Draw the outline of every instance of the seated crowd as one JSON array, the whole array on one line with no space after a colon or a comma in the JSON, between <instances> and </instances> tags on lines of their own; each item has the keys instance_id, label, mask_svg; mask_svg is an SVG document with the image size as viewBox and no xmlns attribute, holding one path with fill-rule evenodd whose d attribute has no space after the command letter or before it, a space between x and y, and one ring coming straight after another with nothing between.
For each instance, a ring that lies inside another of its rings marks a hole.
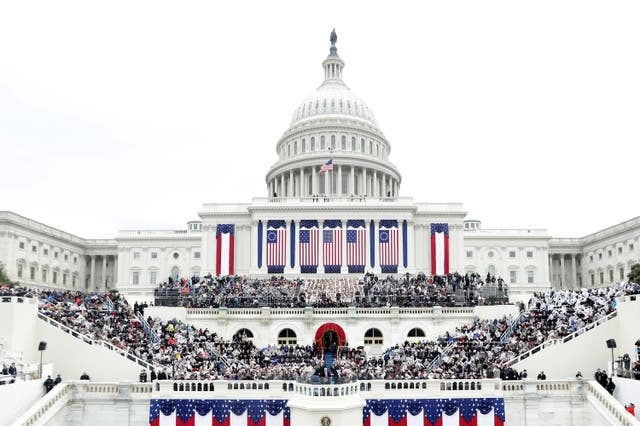
<instances>
[{"instance_id":1,"label":"seated crowd","mask_svg":"<svg viewBox=\"0 0 640 426\"><path fill-rule=\"evenodd\" d=\"M522 304L519 318L478 319L434 340L408 341L391 346L380 355L370 356L361 348L343 347L333 351L331 365L325 365L324 352L315 345L291 345L256 347L251 339L239 334L228 340L209 330L195 327L177 320L165 321L149 317L146 321L153 333L146 330L131 306L118 293L96 294L66 291L47 291L13 287L0 287L0 296L13 295L38 298L41 313L95 340L105 341L154 365L158 378L170 377L178 379L237 380L277 379L338 382L358 379L452 379L500 377L504 379L517 379L523 376L511 368L509 361L550 339L561 338L604 317L615 308L614 297L638 291L637 287L625 283L604 289L592 289L549 291L535 295L530 301L528 311ZM307 288L307 283L296 284L305 291L318 285L324 292L343 291L349 284L345 282L331 283L319 280ZM363 282L373 288L381 282L368 275Z\"/></svg>"},{"instance_id":2,"label":"seated crowd","mask_svg":"<svg viewBox=\"0 0 640 426\"><path fill-rule=\"evenodd\" d=\"M211 276L174 279L170 277L167 282L160 284L155 292L155 305L207 308L224 306L230 308L243 308L269 306L274 307L344 307L348 306L369 307L397 306L404 307L457 306L471 306L484 303L507 303L507 287L502 279L488 274L484 281L480 275L474 273L462 275L455 273L442 276L429 276L422 274L411 276L380 278L372 274L367 274L361 279L349 277L295 279L291 280L280 277L274 277L267 279L253 279L237 276L215 277Z\"/></svg>"}]
</instances>

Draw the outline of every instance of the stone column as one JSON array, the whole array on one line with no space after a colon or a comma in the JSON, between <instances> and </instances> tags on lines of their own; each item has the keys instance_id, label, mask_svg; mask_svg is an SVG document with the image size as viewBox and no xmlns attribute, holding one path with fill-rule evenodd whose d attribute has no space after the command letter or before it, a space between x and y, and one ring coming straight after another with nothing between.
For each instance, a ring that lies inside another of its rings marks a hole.
<instances>
[{"instance_id":1,"label":"stone column","mask_svg":"<svg viewBox=\"0 0 640 426\"><path fill-rule=\"evenodd\" d=\"M373 197L377 197L379 196L378 189L377 176L377 172L374 168L373 172L372 187L372 195Z\"/></svg>"},{"instance_id":2,"label":"stone column","mask_svg":"<svg viewBox=\"0 0 640 426\"><path fill-rule=\"evenodd\" d=\"M285 181L285 177L283 172L280 176L280 187L279 196L284 197L288 196L287 195L286 192Z\"/></svg>"},{"instance_id":3,"label":"stone column","mask_svg":"<svg viewBox=\"0 0 640 426\"><path fill-rule=\"evenodd\" d=\"M386 174L383 174L382 177L381 186L382 184L381 193L381 197L386 197L387 190L386 187Z\"/></svg>"},{"instance_id":4,"label":"stone column","mask_svg":"<svg viewBox=\"0 0 640 426\"><path fill-rule=\"evenodd\" d=\"M415 255L417 247L415 241L415 228L413 220L407 222L407 258L408 262L407 267L407 272L412 273L416 273L415 259Z\"/></svg>"},{"instance_id":5,"label":"stone column","mask_svg":"<svg viewBox=\"0 0 640 426\"><path fill-rule=\"evenodd\" d=\"M294 187L294 175L293 170L290 170L289 173L288 195L289 197L293 197L294 195L295 188Z\"/></svg>"},{"instance_id":6,"label":"stone column","mask_svg":"<svg viewBox=\"0 0 640 426\"><path fill-rule=\"evenodd\" d=\"M338 168L338 178L336 184L336 194L341 196L342 194L342 165L339 165Z\"/></svg>"},{"instance_id":7,"label":"stone column","mask_svg":"<svg viewBox=\"0 0 640 426\"><path fill-rule=\"evenodd\" d=\"M311 167L312 182L311 195L316 195L318 194L317 185L317 175L315 167Z\"/></svg>"},{"instance_id":8,"label":"stone column","mask_svg":"<svg viewBox=\"0 0 640 426\"><path fill-rule=\"evenodd\" d=\"M347 221L343 219L342 224L342 239L341 244L342 248L341 265L341 273L344 274L348 273L347 261L347 257L346 253L347 249L346 240L346 236L347 230L346 225Z\"/></svg>"},{"instance_id":9,"label":"stone column","mask_svg":"<svg viewBox=\"0 0 640 426\"><path fill-rule=\"evenodd\" d=\"M94 285L95 277L95 256L90 256L91 262L90 271L89 288L92 289L94 288L95 284Z\"/></svg>"},{"instance_id":10,"label":"stone column","mask_svg":"<svg viewBox=\"0 0 640 426\"><path fill-rule=\"evenodd\" d=\"M100 289L106 287L106 261L107 257L108 256L104 255L102 257L102 267L101 282L99 286Z\"/></svg>"},{"instance_id":11,"label":"stone column","mask_svg":"<svg viewBox=\"0 0 640 426\"><path fill-rule=\"evenodd\" d=\"M115 256L114 254L113 275L113 287L116 288L118 287L118 279L119 275L118 270L118 255L117 252Z\"/></svg>"},{"instance_id":12,"label":"stone column","mask_svg":"<svg viewBox=\"0 0 640 426\"><path fill-rule=\"evenodd\" d=\"M257 246L258 238L258 229L256 220L252 220L251 225L250 251L251 255L250 262L250 273L254 274L258 273L258 250Z\"/></svg>"},{"instance_id":13,"label":"stone column","mask_svg":"<svg viewBox=\"0 0 640 426\"><path fill-rule=\"evenodd\" d=\"M295 236L294 234L295 241L294 246L295 260L293 270L293 272L298 274L301 273L300 266L300 255L299 246L300 224L300 220L298 219L294 221L295 225Z\"/></svg>"},{"instance_id":14,"label":"stone column","mask_svg":"<svg viewBox=\"0 0 640 426\"><path fill-rule=\"evenodd\" d=\"M305 185L305 183L304 168L300 168L300 192L299 196L302 197L306 197L307 195Z\"/></svg>"},{"instance_id":15,"label":"stone column","mask_svg":"<svg viewBox=\"0 0 640 426\"><path fill-rule=\"evenodd\" d=\"M564 254L561 254L560 257L561 278L560 281L560 288L566 288L566 274L564 260Z\"/></svg>"},{"instance_id":16,"label":"stone column","mask_svg":"<svg viewBox=\"0 0 640 426\"><path fill-rule=\"evenodd\" d=\"M551 253L549 253L548 257L549 263L549 281L551 285L552 287L554 283L553 276L553 254Z\"/></svg>"},{"instance_id":17,"label":"stone column","mask_svg":"<svg viewBox=\"0 0 640 426\"><path fill-rule=\"evenodd\" d=\"M366 196L368 195L367 188L367 172L366 168L363 167L363 172L362 170L363 176L363 190L362 195Z\"/></svg>"},{"instance_id":18,"label":"stone column","mask_svg":"<svg viewBox=\"0 0 640 426\"><path fill-rule=\"evenodd\" d=\"M577 274L576 265L576 254L572 254L571 256L572 266L572 288L577 290L578 286Z\"/></svg>"},{"instance_id":19,"label":"stone column","mask_svg":"<svg viewBox=\"0 0 640 426\"><path fill-rule=\"evenodd\" d=\"M319 231L318 254L318 264L317 273L322 274L324 273L324 261L323 238L323 229L324 225L322 220L318 220Z\"/></svg>"},{"instance_id":20,"label":"stone column","mask_svg":"<svg viewBox=\"0 0 640 426\"><path fill-rule=\"evenodd\" d=\"M381 272L380 262L379 249L379 220L375 220L374 223L374 261L375 259L374 273L380 274Z\"/></svg>"},{"instance_id":21,"label":"stone column","mask_svg":"<svg viewBox=\"0 0 640 426\"><path fill-rule=\"evenodd\" d=\"M353 166L351 166L350 170L349 189L349 194L347 195L355 195L355 167Z\"/></svg>"}]
</instances>

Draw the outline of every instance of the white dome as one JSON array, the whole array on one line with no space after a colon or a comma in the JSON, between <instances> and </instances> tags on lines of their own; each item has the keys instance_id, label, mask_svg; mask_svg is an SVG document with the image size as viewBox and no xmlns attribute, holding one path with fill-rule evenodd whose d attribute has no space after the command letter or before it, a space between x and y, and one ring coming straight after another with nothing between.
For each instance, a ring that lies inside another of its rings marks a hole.
<instances>
[{"instance_id":1,"label":"white dome","mask_svg":"<svg viewBox=\"0 0 640 426\"><path fill-rule=\"evenodd\" d=\"M303 101L295 111L292 118L290 126L292 126L298 122L309 118L328 115L338 115L365 120L377 128L377 122L371 110L363 100L346 86L344 84L331 82L325 82L319 89L311 94Z\"/></svg>"}]
</instances>

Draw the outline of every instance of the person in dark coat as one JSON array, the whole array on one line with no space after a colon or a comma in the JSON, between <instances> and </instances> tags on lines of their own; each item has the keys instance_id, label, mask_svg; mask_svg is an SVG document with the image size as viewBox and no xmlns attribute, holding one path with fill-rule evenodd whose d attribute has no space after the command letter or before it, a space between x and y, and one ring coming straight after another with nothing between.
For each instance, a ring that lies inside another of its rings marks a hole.
<instances>
[{"instance_id":1,"label":"person in dark coat","mask_svg":"<svg viewBox=\"0 0 640 426\"><path fill-rule=\"evenodd\" d=\"M151 369L150 376L150 381L152 382L156 380L157 379L157 375L154 369Z\"/></svg>"},{"instance_id":2,"label":"person in dark coat","mask_svg":"<svg viewBox=\"0 0 640 426\"><path fill-rule=\"evenodd\" d=\"M80 380L90 380L90 379L89 375L85 372L84 371L80 378Z\"/></svg>"},{"instance_id":3,"label":"person in dark coat","mask_svg":"<svg viewBox=\"0 0 640 426\"><path fill-rule=\"evenodd\" d=\"M161 370L158 374L157 379L160 380L167 380L167 374L163 371Z\"/></svg>"},{"instance_id":4,"label":"person in dark coat","mask_svg":"<svg viewBox=\"0 0 640 426\"><path fill-rule=\"evenodd\" d=\"M607 391L608 391L612 396L616 386L613 382L612 378L608 378L608 380L606 386Z\"/></svg>"},{"instance_id":5,"label":"person in dark coat","mask_svg":"<svg viewBox=\"0 0 640 426\"><path fill-rule=\"evenodd\" d=\"M546 380L546 373L545 375L544 371L542 371L538 374L537 379L540 380Z\"/></svg>"},{"instance_id":6,"label":"person in dark coat","mask_svg":"<svg viewBox=\"0 0 640 426\"><path fill-rule=\"evenodd\" d=\"M60 375L59 373L53 383L54 387L55 386L62 382L62 380Z\"/></svg>"},{"instance_id":7,"label":"person in dark coat","mask_svg":"<svg viewBox=\"0 0 640 426\"><path fill-rule=\"evenodd\" d=\"M47 379L43 383L47 394L54 386L54 382L51 377L50 374Z\"/></svg>"}]
</instances>

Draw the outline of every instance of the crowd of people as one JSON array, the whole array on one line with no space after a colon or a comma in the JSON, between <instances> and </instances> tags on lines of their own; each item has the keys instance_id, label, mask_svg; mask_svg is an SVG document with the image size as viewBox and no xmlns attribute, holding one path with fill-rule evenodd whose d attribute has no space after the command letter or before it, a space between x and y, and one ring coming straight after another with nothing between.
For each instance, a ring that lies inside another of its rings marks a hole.
<instances>
[{"instance_id":1,"label":"crowd of people","mask_svg":"<svg viewBox=\"0 0 640 426\"><path fill-rule=\"evenodd\" d=\"M422 274L399 277L379 277L370 273L361 278L349 277L294 279L287 279L283 277L273 277L266 279L253 279L237 276L215 277L211 276L174 279L170 277L167 281L159 285L155 292L155 305L178 306L205 308L225 306L230 308L269 307L344 307L348 306L371 307L398 306L402 307L445 306L470 306L487 303L495 304L508 302L507 287L502 279L488 274L485 279L474 273L462 275L455 273L442 276L429 276Z\"/></svg>"},{"instance_id":2,"label":"crowd of people","mask_svg":"<svg viewBox=\"0 0 640 426\"><path fill-rule=\"evenodd\" d=\"M315 345L284 345L259 348L242 333L226 339L211 330L196 327L174 319L169 321L148 317L146 331L138 314L145 311L141 304L132 306L117 293L100 294L65 291L48 291L19 288L0 288L0 296L9 294L38 298L40 313L95 340L102 340L132 354L154 366L150 379L174 378L179 379L240 380L275 379L340 382L355 379L475 379L499 377L507 381L527 378L526 371L518 372L511 367L510 361L547 340L561 338L604 317L615 308L615 298L638 290L625 283L604 289L552 290L537 294L529 301L528 311L523 304L518 318L479 319L444 334L434 340L408 341L388 347L379 355L368 355L362 347L331 348L331 356ZM396 294L405 294L423 286L466 286L466 277L430 282L423 280L387 280L368 275L361 281L318 280L311 282L274 280L268 285L269 291L279 292L295 288L297 297L304 295L305 300L322 300L324 293L327 303L335 303L357 286L365 299L379 291L386 292L388 286L397 285ZM228 278L205 283L201 288L216 292L214 298L224 293L228 297L257 290L266 283ZM200 282L187 281L168 284L191 292ZM354 293L343 300L353 301ZM470 284L466 290L473 291Z\"/></svg>"}]
</instances>

